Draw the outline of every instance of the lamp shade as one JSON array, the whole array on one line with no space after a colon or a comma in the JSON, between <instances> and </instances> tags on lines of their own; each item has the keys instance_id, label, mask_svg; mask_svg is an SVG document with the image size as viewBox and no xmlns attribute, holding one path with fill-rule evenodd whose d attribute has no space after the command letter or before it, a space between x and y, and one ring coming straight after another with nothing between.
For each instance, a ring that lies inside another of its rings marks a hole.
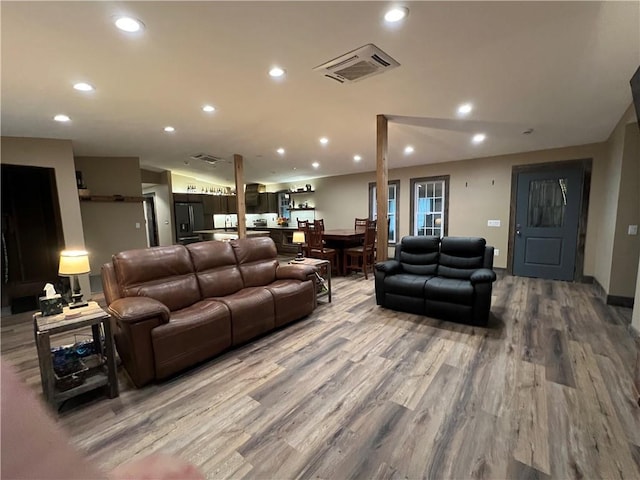
<instances>
[{"instance_id":1,"label":"lamp shade","mask_svg":"<svg viewBox=\"0 0 640 480\"><path fill-rule=\"evenodd\" d=\"M90 272L90 268L88 252L83 250L65 250L61 252L59 267L59 275L64 275L62 276L85 274Z\"/></svg>"},{"instance_id":2,"label":"lamp shade","mask_svg":"<svg viewBox=\"0 0 640 480\"><path fill-rule=\"evenodd\" d=\"M292 238L293 243L305 243L305 236L304 232L301 231L297 231L293 233L293 240Z\"/></svg>"}]
</instances>

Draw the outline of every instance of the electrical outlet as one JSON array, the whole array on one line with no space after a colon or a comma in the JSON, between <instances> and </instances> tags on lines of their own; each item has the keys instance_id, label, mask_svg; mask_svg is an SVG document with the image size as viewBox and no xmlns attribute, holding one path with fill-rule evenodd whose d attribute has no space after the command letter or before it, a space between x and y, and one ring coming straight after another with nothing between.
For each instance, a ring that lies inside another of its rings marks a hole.
<instances>
[{"instance_id":1,"label":"electrical outlet","mask_svg":"<svg viewBox=\"0 0 640 480\"><path fill-rule=\"evenodd\" d=\"M629 225L628 228L628 235L637 235L638 233L638 225Z\"/></svg>"},{"instance_id":2,"label":"electrical outlet","mask_svg":"<svg viewBox=\"0 0 640 480\"><path fill-rule=\"evenodd\" d=\"M488 220L487 225L490 227L500 227L501 225L501 221L499 220Z\"/></svg>"},{"instance_id":3,"label":"electrical outlet","mask_svg":"<svg viewBox=\"0 0 640 480\"><path fill-rule=\"evenodd\" d=\"M496 248L494 250L494 256L499 256L500 252L500 250Z\"/></svg>"},{"instance_id":4,"label":"electrical outlet","mask_svg":"<svg viewBox=\"0 0 640 480\"><path fill-rule=\"evenodd\" d=\"M135 224L135 228L138 229L140 229L141 225L139 222L136 222Z\"/></svg>"}]
</instances>

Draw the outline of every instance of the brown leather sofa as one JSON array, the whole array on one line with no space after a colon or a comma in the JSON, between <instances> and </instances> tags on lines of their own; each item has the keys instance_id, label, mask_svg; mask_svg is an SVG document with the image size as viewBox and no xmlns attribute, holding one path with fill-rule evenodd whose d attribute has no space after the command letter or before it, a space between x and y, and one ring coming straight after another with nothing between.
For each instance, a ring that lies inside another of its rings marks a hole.
<instances>
[{"instance_id":1,"label":"brown leather sofa","mask_svg":"<svg viewBox=\"0 0 640 480\"><path fill-rule=\"evenodd\" d=\"M162 379L276 328L310 314L316 306L315 268L307 265L279 265L274 241L267 237L255 237L226 242L212 241L125 251L112 256L112 262L102 266L102 281L109 312L115 320L115 343L124 366L136 386L140 387L156 379Z\"/></svg>"}]
</instances>

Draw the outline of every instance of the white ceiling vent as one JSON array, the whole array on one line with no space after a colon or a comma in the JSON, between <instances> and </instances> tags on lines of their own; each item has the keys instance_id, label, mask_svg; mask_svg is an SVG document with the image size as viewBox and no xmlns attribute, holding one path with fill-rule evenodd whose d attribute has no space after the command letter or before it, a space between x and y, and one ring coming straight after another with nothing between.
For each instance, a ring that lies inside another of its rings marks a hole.
<instances>
[{"instance_id":1,"label":"white ceiling vent","mask_svg":"<svg viewBox=\"0 0 640 480\"><path fill-rule=\"evenodd\" d=\"M190 156L191 159L196 160L204 161L205 162L214 165L219 162L223 161L223 159L219 157L216 157L212 155L204 153L197 153Z\"/></svg>"},{"instance_id":2,"label":"white ceiling vent","mask_svg":"<svg viewBox=\"0 0 640 480\"><path fill-rule=\"evenodd\" d=\"M348 83L355 82L374 75L379 74L399 66L399 63L376 46L371 43L361 47L314 68L313 70L322 72L326 77L331 78L341 83Z\"/></svg>"}]
</instances>

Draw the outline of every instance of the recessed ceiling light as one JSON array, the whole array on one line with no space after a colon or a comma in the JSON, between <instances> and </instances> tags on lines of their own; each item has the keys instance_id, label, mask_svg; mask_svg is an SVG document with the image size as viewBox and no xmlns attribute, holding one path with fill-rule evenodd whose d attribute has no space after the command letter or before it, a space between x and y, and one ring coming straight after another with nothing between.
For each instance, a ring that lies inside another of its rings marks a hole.
<instances>
[{"instance_id":1,"label":"recessed ceiling light","mask_svg":"<svg viewBox=\"0 0 640 480\"><path fill-rule=\"evenodd\" d=\"M486 139L486 135L482 133L477 133L479 134L475 134L472 138L472 142L477 144L481 143Z\"/></svg>"},{"instance_id":2,"label":"recessed ceiling light","mask_svg":"<svg viewBox=\"0 0 640 480\"><path fill-rule=\"evenodd\" d=\"M404 7L394 7L386 12L384 16L385 21L392 23L397 22L403 19L407 16L409 12L408 8Z\"/></svg>"},{"instance_id":3,"label":"recessed ceiling light","mask_svg":"<svg viewBox=\"0 0 640 480\"><path fill-rule=\"evenodd\" d=\"M114 23L117 28L121 30L129 33L133 33L141 31L144 27L144 25L141 21L131 17L122 16L117 18Z\"/></svg>"},{"instance_id":4,"label":"recessed ceiling light","mask_svg":"<svg viewBox=\"0 0 640 480\"><path fill-rule=\"evenodd\" d=\"M170 133L175 132L175 128L171 126L166 126L165 128L164 126L164 131Z\"/></svg>"},{"instance_id":5,"label":"recessed ceiling light","mask_svg":"<svg viewBox=\"0 0 640 480\"><path fill-rule=\"evenodd\" d=\"M277 151L278 154L283 155L285 153L285 149L283 148L278 148Z\"/></svg>"},{"instance_id":6,"label":"recessed ceiling light","mask_svg":"<svg viewBox=\"0 0 640 480\"><path fill-rule=\"evenodd\" d=\"M84 82L80 82L73 85L73 88L79 91L87 92L95 90L95 88L90 84Z\"/></svg>"},{"instance_id":7,"label":"recessed ceiling light","mask_svg":"<svg viewBox=\"0 0 640 480\"><path fill-rule=\"evenodd\" d=\"M279 67L274 67L270 69L269 74L272 77L276 78L281 77L285 74L285 70Z\"/></svg>"},{"instance_id":8,"label":"recessed ceiling light","mask_svg":"<svg viewBox=\"0 0 640 480\"><path fill-rule=\"evenodd\" d=\"M459 115L465 115L469 114L472 110L474 106L470 103L464 103L459 106L457 111Z\"/></svg>"},{"instance_id":9,"label":"recessed ceiling light","mask_svg":"<svg viewBox=\"0 0 640 480\"><path fill-rule=\"evenodd\" d=\"M53 118L55 121L62 122L68 122L70 121L70 117L64 114L58 114L53 117Z\"/></svg>"},{"instance_id":10,"label":"recessed ceiling light","mask_svg":"<svg viewBox=\"0 0 640 480\"><path fill-rule=\"evenodd\" d=\"M319 140L321 144L325 145L329 142L328 138L324 137L321 137Z\"/></svg>"},{"instance_id":11,"label":"recessed ceiling light","mask_svg":"<svg viewBox=\"0 0 640 480\"><path fill-rule=\"evenodd\" d=\"M414 153L414 147L409 145L405 147L404 152L406 154L410 154Z\"/></svg>"},{"instance_id":12,"label":"recessed ceiling light","mask_svg":"<svg viewBox=\"0 0 640 480\"><path fill-rule=\"evenodd\" d=\"M315 169L319 168L320 164L317 162L313 162L312 164L313 168L317 168Z\"/></svg>"},{"instance_id":13,"label":"recessed ceiling light","mask_svg":"<svg viewBox=\"0 0 640 480\"><path fill-rule=\"evenodd\" d=\"M202 108L203 111L206 112L213 112L215 111L215 107L211 105L204 105Z\"/></svg>"},{"instance_id":14,"label":"recessed ceiling light","mask_svg":"<svg viewBox=\"0 0 640 480\"><path fill-rule=\"evenodd\" d=\"M353 159L357 162L361 161L362 157L359 155L354 155Z\"/></svg>"}]
</instances>

